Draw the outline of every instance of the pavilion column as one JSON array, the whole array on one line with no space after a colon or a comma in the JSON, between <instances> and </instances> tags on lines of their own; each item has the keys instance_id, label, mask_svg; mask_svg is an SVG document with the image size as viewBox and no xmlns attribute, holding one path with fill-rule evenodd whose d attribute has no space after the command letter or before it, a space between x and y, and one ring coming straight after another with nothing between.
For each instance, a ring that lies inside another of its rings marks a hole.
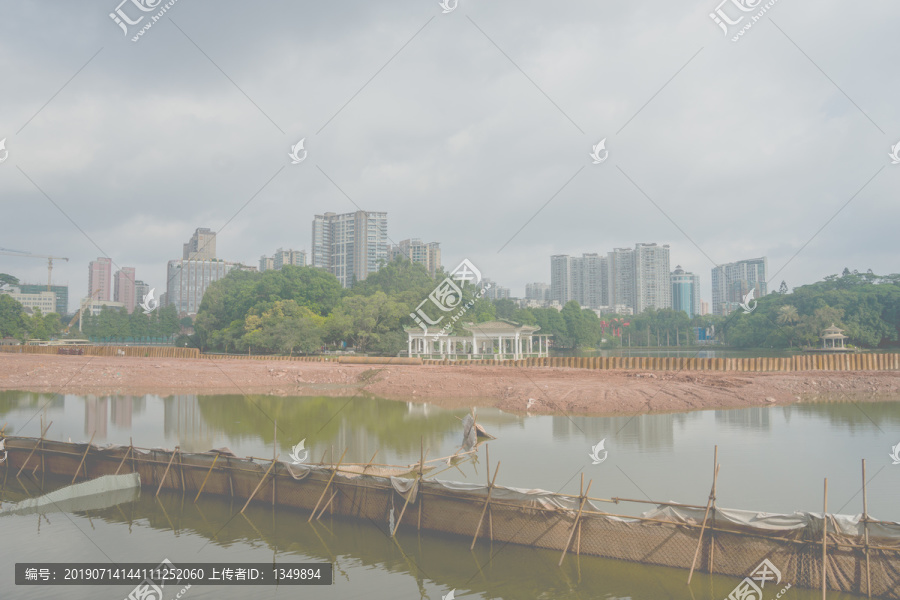
<instances>
[{"instance_id":1,"label":"pavilion column","mask_svg":"<svg viewBox=\"0 0 900 600\"><path fill-rule=\"evenodd\" d=\"M408 338L408 356L412 356L412 337L411 334Z\"/></svg>"}]
</instances>

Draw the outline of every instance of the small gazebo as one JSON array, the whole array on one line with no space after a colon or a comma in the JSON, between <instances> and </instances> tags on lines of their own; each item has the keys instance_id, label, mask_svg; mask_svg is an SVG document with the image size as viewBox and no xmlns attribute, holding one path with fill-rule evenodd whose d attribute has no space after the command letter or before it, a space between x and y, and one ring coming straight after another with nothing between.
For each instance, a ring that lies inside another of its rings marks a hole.
<instances>
[{"instance_id":1,"label":"small gazebo","mask_svg":"<svg viewBox=\"0 0 900 600\"><path fill-rule=\"evenodd\" d=\"M842 334L843 330L836 327L834 323L828 328L824 329L820 337L823 341L823 349L837 349L838 347L836 344L839 339L840 342L839 349L845 349L844 340L848 338L848 336ZM827 345L829 340L831 340L831 346Z\"/></svg>"}]
</instances>

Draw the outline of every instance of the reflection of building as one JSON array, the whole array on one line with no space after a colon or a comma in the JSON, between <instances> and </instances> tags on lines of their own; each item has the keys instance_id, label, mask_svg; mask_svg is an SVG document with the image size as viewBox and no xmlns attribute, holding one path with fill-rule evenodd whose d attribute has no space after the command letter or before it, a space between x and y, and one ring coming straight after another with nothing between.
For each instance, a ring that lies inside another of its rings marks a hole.
<instances>
[{"instance_id":1,"label":"reflection of building","mask_svg":"<svg viewBox=\"0 0 900 600\"><path fill-rule=\"evenodd\" d=\"M100 398L93 396L88 396L84 398L85 413L84 422L84 435L93 436L97 439L102 440L107 437L107 424L108 420L107 397Z\"/></svg>"},{"instance_id":2,"label":"reflection of building","mask_svg":"<svg viewBox=\"0 0 900 600\"><path fill-rule=\"evenodd\" d=\"M118 427L128 429L132 427L132 414L134 403L134 397L130 396L117 396L112 398L110 410L110 420Z\"/></svg>"},{"instance_id":3,"label":"reflection of building","mask_svg":"<svg viewBox=\"0 0 900 600\"><path fill-rule=\"evenodd\" d=\"M593 445L603 439L607 439L606 449L612 451L613 443L625 446L636 446L642 450L671 450L674 446L674 427L676 423L682 424L689 420L702 419L702 414L698 412L677 414L647 414L634 417L616 417L601 419L592 417L564 416L552 416L552 430L554 439L583 439Z\"/></svg>"},{"instance_id":4,"label":"reflection of building","mask_svg":"<svg viewBox=\"0 0 900 600\"><path fill-rule=\"evenodd\" d=\"M762 431L768 431L771 429L770 414L768 407L752 407L748 408L735 410L715 410L715 420L717 424L724 424Z\"/></svg>"},{"instance_id":5,"label":"reflection of building","mask_svg":"<svg viewBox=\"0 0 900 600\"><path fill-rule=\"evenodd\" d=\"M175 395L162 399L164 412L163 426L165 439L175 438L183 451L198 452L205 452L213 446L213 434L201 413L197 395Z\"/></svg>"}]
</instances>

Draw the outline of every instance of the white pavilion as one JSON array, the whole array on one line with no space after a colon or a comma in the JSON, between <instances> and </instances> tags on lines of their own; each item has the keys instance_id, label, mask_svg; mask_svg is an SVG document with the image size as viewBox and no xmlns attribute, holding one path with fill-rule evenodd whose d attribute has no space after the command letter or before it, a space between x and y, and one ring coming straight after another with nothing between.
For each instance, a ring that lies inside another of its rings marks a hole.
<instances>
[{"instance_id":1,"label":"white pavilion","mask_svg":"<svg viewBox=\"0 0 900 600\"><path fill-rule=\"evenodd\" d=\"M469 334L464 336L450 335L442 329L430 328L427 332L421 328L405 328L408 335L408 356L436 359L504 359L518 360L524 358L549 356L548 344L550 335L536 335L540 327L520 324L509 320L502 319L479 323L466 323L461 327Z\"/></svg>"}]
</instances>

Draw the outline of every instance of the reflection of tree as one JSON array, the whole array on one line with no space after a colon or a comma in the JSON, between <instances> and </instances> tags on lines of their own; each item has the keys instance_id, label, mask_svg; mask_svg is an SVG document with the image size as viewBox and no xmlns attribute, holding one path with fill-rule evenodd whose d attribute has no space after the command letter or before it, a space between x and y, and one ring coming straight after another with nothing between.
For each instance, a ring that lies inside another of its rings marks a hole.
<instances>
[{"instance_id":1,"label":"reflection of tree","mask_svg":"<svg viewBox=\"0 0 900 600\"><path fill-rule=\"evenodd\" d=\"M800 414L827 418L830 424L846 426L852 431L871 431L885 424L895 425L900 424L900 404L893 402L864 402L854 401L853 397L843 394L833 394L832 401L812 404L798 404L791 407Z\"/></svg>"},{"instance_id":2,"label":"reflection of tree","mask_svg":"<svg viewBox=\"0 0 900 600\"><path fill-rule=\"evenodd\" d=\"M58 409L62 408L64 404L64 396L57 394L50 394L34 392L12 391L0 391L0 415L5 415L13 411L25 408L33 408L37 409L47 407L47 408Z\"/></svg>"},{"instance_id":3,"label":"reflection of tree","mask_svg":"<svg viewBox=\"0 0 900 600\"><path fill-rule=\"evenodd\" d=\"M307 447L313 444L336 443L361 432L376 440L375 447L386 448L399 452L413 453L419 449L422 435L426 440L440 438L447 430L461 429L460 423L451 412L442 411L411 423L407 417L408 409L405 403L367 397L341 398L320 397L300 398L285 398L266 396L230 396L200 396L198 402L203 419L210 427L221 431L233 439L258 439L267 444L272 444L274 433L273 420L278 422L280 449L285 452L302 439L308 439ZM321 456L311 456L310 460L317 462ZM290 437L284 440L286 432Z\"/></svg>"}]
</instances>

